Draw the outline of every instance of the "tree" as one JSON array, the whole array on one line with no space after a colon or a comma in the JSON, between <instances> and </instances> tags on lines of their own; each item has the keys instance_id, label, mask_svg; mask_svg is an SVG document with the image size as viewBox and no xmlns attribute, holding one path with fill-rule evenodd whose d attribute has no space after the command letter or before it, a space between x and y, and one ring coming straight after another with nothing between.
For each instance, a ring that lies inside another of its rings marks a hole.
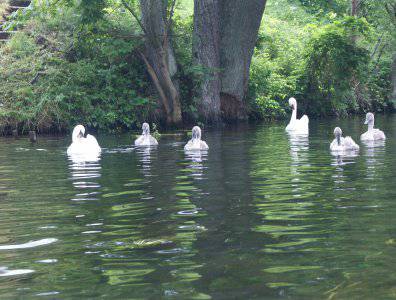
<instances>
[{"instance_id":1,"label":"tree","mask_svg":"<svg viewBox=\"0 0 396 300\"><path fill-rule=\"evenodd\" d=\"M177 125L181 124L182 120L180 98L179 92L173 80L173 77L177 71L176 61L173 52L170 39L170 34L173 14L175 8L176 0L172 0L169 5L167 0L140 0L141 16L141 20L133 8L124 0L122 0L122 4L126 7L136 20L144 33L145 45L145 51L138 51L146 66L148 72L159 95L162 106L166 116L166 121L168 125Z\"/></svg>"},{"instance_id":2,"label":"tree","mask_svg":"<svg viewBox=\"0 0 396 300\"><path fill-rule=\"evenodd\" d=\"M136 51L144 63L159 96L159 102L165 115L167 124L170 125L179 125L182 121L180 98L178 88L174 82L173 77L177 71L176 61L174 56L170 37L172 28L172 20L176 3L176 0L135 0L123 0L110 2L103 0L92 1L88 0L82 0L78 4L83 16L83 22L92 23L102 18L106 6L121 4L126 10L130 12L140 28L143 34L145 49L137 49ZM138 5L140 8L140 13L138 10Z\"/></svg>"},{"instance_id":3,"label":"tree","mask_svg":"<svg viewBox=\"0 0 396 300\"><path fill-rule=\"evenodd\" d=\"M267 0L236 0L232 1L222 0L195 0L194 31L194 55L197 62L210 71L210 76L204 79L200 88L202 99L199 105L201 113L206 120L217 121L221 115L224 120L246 119L247 115L247 106L245 100L248 85L250 65L258 32L265 6Z\"/></svg>"}]
</instances>

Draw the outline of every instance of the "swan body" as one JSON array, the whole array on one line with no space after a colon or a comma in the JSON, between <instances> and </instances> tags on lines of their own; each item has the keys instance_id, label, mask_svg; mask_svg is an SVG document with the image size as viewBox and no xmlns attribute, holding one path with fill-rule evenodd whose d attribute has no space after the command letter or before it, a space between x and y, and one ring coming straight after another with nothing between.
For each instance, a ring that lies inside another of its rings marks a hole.
<instances>
[{"instance_id":1,"label":"swan body","mask_svg":"<svg viewBox=\"0 0 396 300\"><path fill-rule=\"evenodd\" d=\"M292 97L292 98L289 99L289 104L292 108L292 115L289 123L286 128L286 132L287 131L291 133L302 134L308 134L309 132L309 119L307 115L302 115L301 119L297 119L297 103L296 99Z\"/></svg>"},{"instance_id":2,"label":"swan body","mask_svg":"<svg viewBox=\"0 0 396 300\"><path fill-rule=\"evenodd\" d=\"M368 131L362 134L360 138L364 141L373 141L384 140L387 138L386 137L383 131L374 128L374 114L372 113L367 113L366 116L365 123L363 123L368 125Z\"/></svg>"},{"instance_id":3,"label":"swan body","mask_svg":"<svg viewBox=\"0 0 396 300\"><path fill-rule=\"evenodd\" d=\"M196 126L194 126L192 130L192 139L185 145L184 149L188 151L197 150L207 150L210 148L209 147L206 142L201 140L201 131L200 127Z\"/></svg>"},{"instance_id":4,"label":"swan body","mask_svg":"<svg viewBox=\"0 0 396 300\"><path fill-rule=\"evenodd\" d=\"M81 125L77 125L74 129L72 135L72 144L68 147L67 152L68 155L97 155L101 153L101 149L95 137L88 134L87 137L84 137L85 132L85 128Z\"/></svg>"},{"instance_id":5,"label":"swan body","mask_svg":"<svg viewBox=\"0 0 396 300\"><path fill-rule=\"evenodd\" d=\"M148 123L143 123L142 128L142 135L137 139L134 141L135 146L154 146L158 145L158 141L150 134L150 128Z\"/></svg>"},{"instance_id":6,"label":"swan body","mask_svg":"<svg viewBox=\"0 0 396 300\"><path fill-rule=\"evenodd\" d=\"M343 136L342 138L342 130L338 127L336 127L334 131L335 138L330 145L330 150L333 151L337 152L350 151L358 151L360 147L354 142L352 138L348 136L344 138Z\"/></svg>"}]
</instances>

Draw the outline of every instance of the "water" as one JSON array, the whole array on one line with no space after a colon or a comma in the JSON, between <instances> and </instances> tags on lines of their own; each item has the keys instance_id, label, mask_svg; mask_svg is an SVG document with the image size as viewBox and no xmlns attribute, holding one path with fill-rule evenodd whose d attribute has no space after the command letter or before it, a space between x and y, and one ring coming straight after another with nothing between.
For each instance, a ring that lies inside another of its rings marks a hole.
<instances>
[{"instance_id":1,"label":"water","mask_svg":"<svg viewBox=\"0 0 396 300\"><path fill-rule=\"evenodd\" d=\"M328 150L334 126L338 125L360 143L358 136L365 129L362 118L335 121L311 121L311 134L309 139L289 137L284 131L285 124L246 126L220 131L204 132L204 137L210 146L209 153L185 154L183 148L187 136L163 136L157 150L138 150L131 147L132 136L99 136L98 140L105 149L100 161L85 163L67 160L66 150L70 137L59 138L41 137L38 144L32 145L25 139L0 138L0 298L44 298L185 299L387 299L396 297L396 233L395 226L396 204L396 116L378 117L376 123L388 136L386 143L375 147L362 146L359 156L333 157Z\"/></svg>"}]
</instances>

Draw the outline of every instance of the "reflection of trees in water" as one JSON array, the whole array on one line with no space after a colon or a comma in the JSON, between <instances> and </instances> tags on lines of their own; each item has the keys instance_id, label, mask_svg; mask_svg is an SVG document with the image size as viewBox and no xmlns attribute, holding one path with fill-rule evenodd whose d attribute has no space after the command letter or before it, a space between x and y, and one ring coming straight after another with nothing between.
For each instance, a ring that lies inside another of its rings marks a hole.
<instances>
[{"instance_id":1,"label":"reflection of trees in water","mask_svg":"<svg viewBox=\"0 0 396 300\"><path fill-rule=\"evenodd\" d=\"M308 137L300 136L287 136L281 128L271 130L267 129L258 130L256 136L256 143L251 150L252 167L251 174L253 182L254 202L258 213L263 220L256 226L251 229L262 234L263 244L262 253L267 286L284 293L284 289L291 288L308 280L314 281L324 266L318 263L315 258L320 256L319 252L324 252L326 248L323 241L328 233L326 226L328 222L328 217L320 212L321 208L316 201L320 201L321 175L321 161L310 156Z\"/></svg>"},{"instance_id":2,"label":"reflection of trees in water","mask_svg":"<svg viewBox=\"0 0 396 300\"><path fill-rule=\"evenodd\" d=\"M395 176L396 172L392 164L393 159L386 158L386 145L382 142L368 143L362 142L359 157L342 157L343 163L336 165L333 178L334 182L333 197L336 202L334 208L337 214L337 222L334 227L335 233L329 244L337 250L329 255L329 260L337 261L340 270L333 270L332 274L335 279L332 288L328 288L327 295L331 295L336 298L343 298L348 299L365 297L370 298L390 298L394 295L392 290L386 287L388 282L395 279L393 267L396 262L394 256L394 247L396 243L388 233L394 230L394 225L390 222L395 212L393 199L396 196L391 178Z\"/></svg>"},{"instance_id":3,"label":"reflection of trees in water","mask_svg":"<svg viewBox=\"0 0 396 300\"><path fill-rule=\"evenodd\" d=\"M214 298L220 297L227 298L248 298L261 292L264 295L269 295L258 278L262 271L256 258L257 242L257 234L249 230L257 220L252 212L252 205L251 184L249 174L250 161L248 155L250 144L249 134L242 128L230 131L218 132L213 133L208 140L209 147L208 168L205 172L205 179L196 182L204 192L201 197L195 199L195 203L199 202L206 214L199 222L206 228L205 232L198 236L195 246L198 252L194 260L203 265L200 271L201 279L193 285L209 294Z\"/></svg>"},{"instance_id":4,"label":"reflection of trees in water","mask_svg":"<svg viewBox=\"0 0 396 300\"><path fill-rule=\"evenodd\" d=\"M130 286L133 290L132 295L137 297L146 295L150 289L153 297L159 297L173 295L185 296L198 295L191 288L191 282L200 277L197 270L199 267L194 261L195 252L192 248L197 234L204 229L195 222L202 215L202 211L191 202L192 198L198 191L194 184L195 180L203 176L203 167L202 162L196 161L194 157L180 160L184 153L177 151L176 146L171 145L162 149L135 149L135 160L126 167L124 162L122 169L139 167L124 178L119 178L123 183L121 188L119 184L114 192L110 190L103 195L104 200L112 201L110 216L106 230L102 235L103 251L101 255L101 263L103 267L103 272L111 285ZM204 161L206 157L200 157ZM121 169L120 173L125 174Z\"/></svg>"}]
</instances>

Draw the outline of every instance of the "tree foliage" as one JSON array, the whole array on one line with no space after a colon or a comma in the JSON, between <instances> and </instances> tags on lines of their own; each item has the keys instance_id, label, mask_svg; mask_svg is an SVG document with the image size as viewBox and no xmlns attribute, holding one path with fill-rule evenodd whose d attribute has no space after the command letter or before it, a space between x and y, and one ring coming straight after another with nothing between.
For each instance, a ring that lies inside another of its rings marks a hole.
<instances>
[{"instance_id":1,"label":"tree foliage","mask_svg":"<svg viewBox=\"0 0 396 300\"><path fill-rule=\"evenodd\" d=\"M139 0L35 0L30 8L13 14L4 26L5 30L19 30L8 42L0 46L0 126L5 131L12 129L66 130L77 122L101 130L122 130L134 128L144 120L159 122L162 108L156 88L139 53L146 53L147 37L141 25L142 18ZM395 18L396 4L394 0L359 0L358 15L350 17L350 0L276 0L268 2L256 43L250 69L250 79L248 87L249 115L253 118L283 118L288 110L287 99L293 95L301 101L300 109L310 115L339 115L370 110L377 111L391 111L396 107L391 95L394 90L396 55ZM172 27L169 34L175 68L170 72L172 81L178 90L183 119L188 122L196 122L204 119L198 108L201 101L199 90L203 82L210 81L214 70L206 68L194 60L193 50L194 34L192 0L179 0L173 12ZM163 0L166 5L165 20L169 20L173 1ZM219 67L218 72L225 71Z\"/></svg>"}]
</instances>

